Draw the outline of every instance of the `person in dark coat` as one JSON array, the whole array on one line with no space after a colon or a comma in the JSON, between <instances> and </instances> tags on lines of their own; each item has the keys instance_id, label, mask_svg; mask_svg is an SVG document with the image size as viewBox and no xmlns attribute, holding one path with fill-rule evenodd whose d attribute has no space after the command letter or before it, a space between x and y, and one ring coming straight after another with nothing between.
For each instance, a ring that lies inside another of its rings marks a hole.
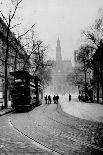
<instances>
[{"instance_id":1,"label":"person in dark coat","mask_svg":"<svg viewBox=\"0 0 103 155\"><path fill-rule=\"evenodd\" d=\"M51 96L49 94L48 99L48 104L51 104Z\"/></svg>"},{"instance_id":2,"label":"person in dark coat","mask_svg":"<svg viewBox=\"0 0 103 155\"><path fill-rule=\"evenodd\" d=\"M57 104L58 104L59 96L57 94L56 99Z\"/></svg>"},{"instance_id":3,"label":"person in dark coat","mask_svg":"<svg viewBox=\"0 0 103 155\"><path fill-rule=\"evenodd\" d=\"M48 101L47 96L46 94L45 99L46 105L47 103L47 99Z\"/></svg>"},{"instance_id":4,"label":"person in dark coat","mask_svg":"<svg viewBox=\"0 0 103 155\"><path fill-rule=\"evenodd\" d=\"M81 95L79 93L78 98L79 102L81 99Z\"/></svg>"},{"instance_id":5,"label":"person in dark coat","mask_svg":"<svg viewBox=\"0 0 103 155\"><path fill-rule=\"evenodd\" d=\"M53 99L55 105L56 98L54 94Z\"/></svg>"},{"instance_id":6,"label":"person in dark coat","mask_svg":"<svg viewBox=\"0 0 103 155\"><path fill-rule=\"evenodd\" d=\"M69 101L71 101L71 94L69 94Z\"/></svg>"}]
</instances>

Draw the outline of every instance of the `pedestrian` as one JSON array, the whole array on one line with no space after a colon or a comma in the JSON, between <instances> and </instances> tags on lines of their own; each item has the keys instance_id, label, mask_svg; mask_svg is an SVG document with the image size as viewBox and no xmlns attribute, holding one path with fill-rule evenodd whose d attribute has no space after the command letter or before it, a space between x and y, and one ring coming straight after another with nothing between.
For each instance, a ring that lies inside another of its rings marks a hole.
<instances>
[{"instance_id":1,"label":"pedestrian","mask_svg":"<svg viewBox=\"0 0 103 155\"><path fill-rule=\"evenodd\" d=\"M69 101L71 101L71 94L69 94Z\"/></svg>"},{"instance_id":2,"label":"pedestrian","mask_svg":"<svg viewBox=\"0 0 103 155\"><path fill-rule=\"evenodd\" d=\"M51 104L51 96L49 94L48 99L48 104Z\"/></svg>"},{"instance_id":3,"label":"pedestrian","mask_svg":"<svg viewBox=\"0 0 103 155\"><path fill-rule=\"evenodd\" d=\"M54 94L53 99L55 105L55 103L56 98Z\"/></svg>"},{"instance_id":4,"label":"pedestrian","mask_svg":"<svg viewBox=\"0 0 103 155\"><path fill-rule=\"evenodd\" d=\"M47 96L46 94L45 99L46 105L47 103L47 99L48 101Z\"/></svg>"},{"instance_id":5,"label":"pedestrian","mask_svg":"<svg viewBox=\"0 0 103 155\"><path fill-rule=\"evenodd\" d=\"M79 93L78 98L79 102L81 99L81 95Z\"/></svg>"},{"instance_id":6,"label":"pedestrian","mask_svg":"<svg viewBox=\"0 0 103 155\"><path fill-rule=\"evenodd\" d=\"M57 94L56 99L57 104L58 104L59 96Z\"/></svg>"}]
</instances>

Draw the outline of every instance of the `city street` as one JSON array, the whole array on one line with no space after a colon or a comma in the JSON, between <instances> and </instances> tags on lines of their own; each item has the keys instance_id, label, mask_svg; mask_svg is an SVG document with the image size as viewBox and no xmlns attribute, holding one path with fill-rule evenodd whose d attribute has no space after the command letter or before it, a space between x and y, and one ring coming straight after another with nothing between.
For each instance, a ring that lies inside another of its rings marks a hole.
<instances>
[{"instance_id":1,"label":"city street","mask_svg":"<svg viewBox=\"0 0 103 155\"><path fill-rule=\"evenodd\" d=\"M17 130L28 137L32 139L53 150L59 154L64 154L68 155L68 154L72 155L77 154L94 154L92 155L98 154L102 154L103 149L102 148L102 144L100 141L100 136L99 131L103 128L102 124L80 119L64 113L61 109L59 105L58 108L56 104L46 105L45 104L39 107L38 107L31 111L27 113L16 113L9 115L9 123L11 123L16 133L16 129ZM32 149L36 150L35 149L35 147L31 145L30 140L29 143L26 142L26 140L22 147L22 144L21 141L18 146L19 148L19 146L21 147L17 150L22 153L22 148L23 147L26 148L24 150L28 152L28 147L24 147L26 146L32 147L31 152L31 154L35 154ZM19 137L22 141L22 138L20 134ZM29 145L24 144L27 143ZM8 133L7 131L6 134ZM10 136L9 139L10 141Z\"/></svg>"},{"instance_id":2,"label":"city street","mask_svg":"<svg viewBox=\"0 0 103 155\"><path fill-rule=\"evenodd\" d=\"M54 104L53 105L53 101L51 105L46 105L44 104L40 106L29 112L23 113L16 113L6 114L5 116L1 116L0 119L0 155L4 155L6 154L11 155L11 154L15 155L30 154L30 155L35 154L60 154L69 155L80 154L91 155L91 154L95 155L99 154L101 155L103 151L103 135L101 135L103 131L103 127L102 123L100 123L93 121L78 118L68 114L62 111L60 105ZM41 146L44 146L49 149L46 150ZM41 145L36 146L39 142ZM60 101L63 101L63 98L61 98ZM67 104L73 104L71 103L73 102L69 103ZM53 152L49 151L51 150L55 152Z\"/></svg>"}]
</instances>

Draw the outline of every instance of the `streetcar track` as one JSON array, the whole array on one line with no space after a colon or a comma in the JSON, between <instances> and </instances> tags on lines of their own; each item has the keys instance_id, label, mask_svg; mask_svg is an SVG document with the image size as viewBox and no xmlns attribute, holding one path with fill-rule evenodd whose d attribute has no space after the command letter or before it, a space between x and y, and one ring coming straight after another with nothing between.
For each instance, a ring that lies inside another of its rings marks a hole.
<instances>
[{"instance_id":1,"label":"streetcar track","mask_svg":"<svg viewBox=\"0 0 103 155\"><path fill-rule=\"evenodd\" d=\"M24 133L14 126L10 119L10 117L8 120L11 127L13 128L24 136L31 140L32 141L32 145L33 144L44 150L45 150L51 153L55 153L55 155L64 155L62 153L50 148L50 147L47 146L32 138L26 134Z\"/></svg>"},{"instance_id":2,"label":"streetcar track","mask_svg":"<svg viewBox=\"0 0 103 155\"><path fill-rule=\"evenodd\" d=\"M50 152L52 151L53 154L53 152L58 155L63 155L65 152L64 151L60 152L56 150L52 149L51 150L52 146L51 148L44 144L43 144L36 140L32 138L18 129L18 128L15 127L11 121L10 119L9 121L10 125L20 133L25 136L31 140L32 140L32 144L38 143L36 145L41 148L39 145L43 145L41 146L46 147L47 151L51 151ZM59 141L58 143L63 145L61 146L66 146L64 147L68 148L68 145L64 143ZM43 128L39 123L38 125L35 121L34 123L40 128L40 126L42 130ZM49 132L51 133L50 130ZM54 134L53 132L52 134ZM45 128L44 127L44 129L45 129ZM57 136L58 136L58 135L57 134ZM59 150L60 150L60 149L59 148Z\"/></svg>"}]
</instances>

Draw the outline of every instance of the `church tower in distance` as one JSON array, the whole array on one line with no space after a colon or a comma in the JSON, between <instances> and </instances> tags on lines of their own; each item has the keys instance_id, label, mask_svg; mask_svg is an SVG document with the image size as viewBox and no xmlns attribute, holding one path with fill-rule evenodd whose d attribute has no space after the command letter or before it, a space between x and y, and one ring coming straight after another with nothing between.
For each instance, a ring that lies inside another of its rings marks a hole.
<instances>
[{"instance_id":1,"label":"church tower in distance","mask_svg":"<svg viewBox=\"0 0 103 155\"><path fill-rule=\"evenodd\" d=\"M61 49L59 37L57 41L56 54L56 66L58 71L62 71L63 69L62 58L61 53Z\"/></svg>"},{"instance_id":2,"label":"church tower in distance","mask_svg":"<svg viewBox=\"0 0 103 155\"><path fill-rule=\"evenodd\" d=\"M52 70L52 79L50 85L51 86L47 89L51 92L55 94L63 94L71 92L71 85L70 87L66 81L67 75L70 74L71 70L72 72L72 65L71 60L62 60L62 57L61 52L62 54L60 40L58 37L57 41L56 50L56 59L54 67Z\"/></svg>"}]
</instances>

